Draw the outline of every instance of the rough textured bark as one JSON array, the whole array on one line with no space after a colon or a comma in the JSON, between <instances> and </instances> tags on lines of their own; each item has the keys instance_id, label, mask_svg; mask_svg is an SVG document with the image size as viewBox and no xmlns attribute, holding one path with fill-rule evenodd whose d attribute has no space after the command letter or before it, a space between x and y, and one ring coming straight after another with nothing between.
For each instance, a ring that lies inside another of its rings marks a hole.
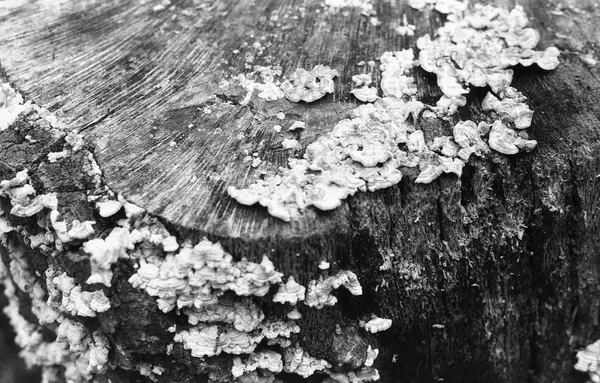
<instances>
[{"instance_id":1,"label":"rough textured bark","mask_svg":"<svg viewBox=\"0 0 600 383\"><path fill-rule=\"evenodd\" d=\"M279 150L272 128L276 113L284 110L288 119L307 121L303 146L330 128L356 104L348 98L351 75L362 71L357 63L378 58L382 52L413 46L415 40L395 35L391 29L405 12L420 34L434 30L443 22L440 14L416 12L401 2L379 1L375 6L383 26L375 28L356 11L328 14L317 1L213 1L203 8L190 1L176 2L176 11L152 12L152 5L133 1L64 1L16 1L0 8L0 62L2 76L33 101L55 113L68 127L78 129L89 144L78 153L56 164L45 163L46 154L63 146L65 133L50 135L36 115L21 116L11 130L0 132L0 179L9 179L26 167L38 192L57 192L60 210L67 219L96 220L96 232L105 236L124 214L102 219L87 198L94 189L94 180L86 172L88 154L93 154L104 174L103 183L149 212L149 218L164 226L181 241L209 238L235 257L257 262L267 253L278 270L304 284L320 275L319 261L329 260L332 270L354 270L364 289L359 298L340 289L336 306L316 310L300 306L298 343L312 356L349 365L362 358L367 342L381 351L375 363L383 382L412 381L568 382L586 379L572 370L575 350L599 338L600 242L600 105L599 69L580 60L580 53L594 52L600 39L594 27L600 20L600 11L594 2L523 1L535 27L543 32L543 44L561 47L561 66L551 73L531 68L517 68L514 82L535 112L531 133L538 143L536 152L507 157L495 153L485 160L471 159L460 179L445 175L429 186L413 184L417 172L408 170L399 185L373 193L358 193L332 214L310 211L302 220L284 224L260 208L238 205L226 195L226 185L242 186L252 179L252 169L243 160L244 148L279 167L288 156ZM108 377L114 382L147 381L139 372L140 362L165 367L160 382L230 381L231 357L225 354L201 360L177 343L169 356L165 351L174 336L166 329L176 323L185 327L185 317L159 311L154 299L126 282L135 271L131 260L121 260L114 266L112 287L102 287L111 302L111 310L81 321L91 330L100 329L110 340ZM343 69L334 94L310 105L255 100L247 106L238 104L242 93L212 97L220 80L244 72L246 56L254 55L254 64L279 64L286 74L296 68L324 64ZM23 229L9 233L0 250L2 260L8 267L12 251L25 251L29 268L40 277L50 265L65 270L89 291L101 288L84 284L90 273L88 257L76 244L64 251L31 249L26 236L41 231L35 218L6 217L12 225ZM357 322L373 314L394 320L392 329L372 336L357 327ZM440 94L430 74L417 73L421 99L436 99ZM482 113L479 105L485 91L469 94L469 107L460 111L461 119ZM259 303L268 318L285 317L285 310L267 299ZM428 139L450 130L451 123L421 127ZM18 291L22 315L34 322L27 294ZM261 56L251 44L257 40L266 48ZM303 381L296 376L283 374L284 381ZM4 211L11 211L7 200L0 197ZM551 13L563 3L563 14ZM392 267L379 270L386 261ZM209 106L212 114L200 112Z\"/></svg>"}]
</instances>

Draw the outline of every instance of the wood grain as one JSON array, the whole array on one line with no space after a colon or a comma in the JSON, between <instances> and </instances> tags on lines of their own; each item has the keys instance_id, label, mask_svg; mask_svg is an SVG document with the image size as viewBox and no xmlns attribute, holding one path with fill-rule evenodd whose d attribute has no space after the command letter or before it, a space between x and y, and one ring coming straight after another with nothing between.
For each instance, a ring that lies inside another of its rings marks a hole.
<instances>
[{"instance_id":1,"label":"wood grain","mask_svg":"<svg viewBox=\"0 0 600 383\"><path fill-rule=\"evenodd\" d=\"M333 213L310 212L302 220L287 224L269 216L263 208L242 206L226 196L226 185L243 186L258 174L244 159L244 149L279 167L289 155L281 150L273 124L288 125L295 119L308 122L301 141L304 147L334 126L356 103L348 96L351 75L369 70L357 63L376 59L385 51L414 47L415 40L392 32L404 13L417 27L417 36L434 32L444 19L436 12L418 12L397 1L375 1L381 26L375 27L356 11L328 13L318 1L178 1L172 11L152 12L153 3L129 0L115 1L20 0L0 3L0 65L4 74L26 97L55 112L68 126L79 129L95 145L95 153L109 187L145 208L179 232L196 239L203 235L222 242L233 255L258 260L267 252L280 270L304 283L320 274L316 266L321 259L331 260L334 268L356 269L366 293L361 299L342 295L337 307L303 312L303 346L316 357L329 358L335 324L374 314L394 319L394 327L378 339L381 353L377 366L384 382L429 381L577 381L571 367L574 350L600 338L598 294L600 290L600 143L600 69L582 62L579 53L598 53L600 12L595 1L522 1L535 27L543 33L542 45L556 44L562 51L560 68L549 73L533 68L517 68L514 85L528 97L535 116L530 131L540 148L531 154L471 161L460 180L447 175L430 185L414 185L415 171L409 170L400 185L378 192L358 194ZM255 100L247 106L212 98L220 81L247 71L245 58L252 53L256 65L280 65L286 74L297 68L325 64L341 71L335 93L311 105ZM440 95L432 76L418 71L419 97L430 103ZM486 92L474 90L459 117L465 119L482 112L478 104ZM420 126L428 139L450 130L451 122ZM260 57L252 46L258 40L266 49ZM11 166L26 165L35 151ZM388 271L378 269L388 259L392 266ZM281 111L288 117L283 123L274 116ZM131 335L116 333L115 339L130 339Z\"/></svg>"}]
</instances>

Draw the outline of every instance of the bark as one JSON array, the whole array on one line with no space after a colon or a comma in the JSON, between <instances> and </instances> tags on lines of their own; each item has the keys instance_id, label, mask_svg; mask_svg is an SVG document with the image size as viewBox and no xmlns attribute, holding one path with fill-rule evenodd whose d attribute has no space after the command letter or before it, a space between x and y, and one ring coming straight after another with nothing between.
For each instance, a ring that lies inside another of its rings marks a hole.
<instances>
[{"instance_id":1,"label":"bark","mask_svg":"<svg viewBox=\"0 0 600 383\"><path fill-rule=\"evenodd\" d=\"M8 180L25 167L38 194L56 193L64 220L95 221L95 232L104 239L125 213L103 219L88 196L110 193L98 186L89 166L92 155L104 173L101 184L147 210L146 221L169 231L181 243L206 238L221 245L237 262L244 257L259 264L266 253L279 271L304 285L324 274L317 266L324 259L331 263L330 275L339 270L354 270L363 288L363 296L354 296L344 289L337 290L338 305L317 310L299 304L301 332L291 338L312 356L352 370L364 362L367 343L380 352L375 364L383 382L470 382L579 382L586 378L572 369L575 351L600 338L598 293L600 289L600 117L598 69L580 59L582 52L597 52L600 36L594 33L600 14L593 1L579 3L580 14L567 6L561 16L552 13L558 3L530 0L523 4L535 27L543 31L543 44L561 47L561 66L552 72L520 67L515 70L514 86L523 92L535 113L530 133L539 143L533 153L470 160L460 179L446 174L430 185L415 185L417 170L408 170L399 185L372 193L358 193L333 213L310 212L298 222L286 223L269 216L263 208L241 206L226 196L226 185L244 186L250 174L242 155L244 148L279 167L288 157L268 142L277 111L286 110L286 124L298 119L306 122L305 142L310 143L356 106L347 96L359 61L379 58L382 52L412 46L414 42L372 25L357 12L329 14L314 2L270 1L243 2L215 1L201 11L189 1L177 2L175 12L153 12L151 6L133 1L61 1L51 6L47 2L0 9L0 65L3 76L31 100L55 113L69 128L76 128L87 139L84 148L58 163L48 163L47 154L62 149L67 131L51 134L38 114L21 115L9 130L0 131L0 179ZM30 272L48 293L44 275L48 268L65 271L87 291L102 290L111 301L111 309L92 318L68 315L91 331L100 330L110 341L106 376L113 382L150 381L139 373L142 363L165 368L158 382L231 381L231 354L196 359L178 342L166 353L174 334L166 330L174 324L188 326L185 316L159 311L155 299L128 282L137 261L125 258L114 264L111 287L85 283L90 274L89 256L76 240L61 249L32 247L31 236L44 232L49 219L46 213L31 218L4 216L16 230L7 233L0 249L1 260L7 268L21 251ZM343 68L335 93L311 105L282 101L239 104L244 92L214 95L220 80L245 71L243 55L255 55L254 64L280 64L285 72L322 63ZM405 11L421 33L440 27L443 18L438 13L420 14L401 3L380 1L375 7L383 26L395 25ZM52 342L56 325L40 325L32 311L31 294L16 287L19 312ZM391 330L368 334L357 323L373 314L394 320ZM421 99L434 101L441 94L430 74L418 72ZM286 310L271 300L274 288L265 299L253 298L268 318L285 318ZM469 107L460 111L461 120L480 115L484 90L469 94ZM427 139L449 131L451 125L423 124ZM264 56L249 48L234 55L244 41L251 44L263 36ZM284 382L323 381L320 373L306 380L285 372L279 376ZM289 24L274 22L272 15L289 15ZM0 197L0 211L11 211L9 200ZM18 285L18 279L9 268L8 283ZM306 14L293 19L302 4ZM213 113L199 113L208 106Z\"/></svg>"}]
</instances>

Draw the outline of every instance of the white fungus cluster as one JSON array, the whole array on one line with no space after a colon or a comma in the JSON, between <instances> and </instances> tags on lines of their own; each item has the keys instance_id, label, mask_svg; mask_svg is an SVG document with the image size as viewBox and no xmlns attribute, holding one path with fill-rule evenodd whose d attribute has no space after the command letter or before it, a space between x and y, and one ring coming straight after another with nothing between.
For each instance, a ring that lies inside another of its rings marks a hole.
<instances>
[{"instance_id":1,"label":"white fungus cluster","mask_svg":"<svg viewBox=\"0 0 600 383\"><path fill-rule=\"evenodd\" d=\"M104 312L110 309L110 302L102 290L88 291L82 291L81 286L77 284L73 278L64 273L56 275L53 269L49 268L46 272L46 276L47 280L51 280L51 283L47 284L49 296L48 300L50 305L53 301L60 302L60 311L71 315L89 317L95 317L98 312Z\"/></svg>"},{"instance_id":2,"label":"white fungus cluster","mask_svg":"<svg viewBox=\"0 0 600 383\"><path fill-rule=\"evenodd\" d=\"M54 285L52 279L47 276L46 281L50 296L45 301L46 295L39 281L28 268L22 249L11 247L10 271L14 284L9 277L2 261L0 264L0 281L4 286L4 292L10 303L3 309L16 333L15 341L21 349L20 354L28 366L38 365L43 367L43 381L58 381L58 373L62 370L67 381L77 383L90 382L95 374L104 372L108 361L109 341L100 331L89 332L83 324L73 319L68 319L64 314L79 316L95 316L97 312L106 311L110 306L108 301L102 293L82 293L79 286L64 273L60 277L66 283ZM23 292L28 293L31 300L32 311L39 324L49 324L56 328L56 339L48 342L39 325L25 319L20 312L20 299L17 295L17 288ZM7 245L4 234L15 229L1 224L2 219L0 223L0 235L3 245ZM52 290L65 287L63 293Z\"/></svg>"},{"instance_id":3,"label":"white fungus cluster","mask_svg":"<svg viewBox=\"0 0 600 383\"><path fill-rule=\"evenodd\" d=\"M299 301L303 301L305 297L306 288L295 281L294 276L290 276L285 284L281 284L279 289L273 298L273 301L279 303L289 303L294 306Z\"/></svg>"},{"instance_id":4,"label":"white fungus cluster","mask_svg":"<svg viewBox=\"0 0 600 383\"><path fill-rule=\"evenodd\" d=\"M233 360L232 374L234 378L238 378L245 374L255 371L258 369L266 370L275 373L280 373L283 369L283 362L281 354L271 350L262 350L255 353L251 353L245 358L235 357Z\"/></svg>"},{"instance_id":5,"label":"white fungus cluster","mask_svg":"<svg viewBox=\"0 0 600 383\"><path fill-rule=\"evenodd\" d=\"M392 320L390 319L380 318L376 316L375 315L372 319L365 323L364 327L366 331L367 331L371 333L375 333L387 330L392 326Z\"/></svg>"},{"instance_id":6,"label":"white fungus cluster","mask_svg":"<svg viewBox=\"0 0 600 383\"><path fill-rule=\"evenodd\" d=\"M311 356L297 345L286 349L284 356L284 366L283 371L296 374L304 378L311 376L318 371L323 371L327 368L331 368L331 364L324 360L315 358Z\"/></svg>"},{"instance_id":7,"label":"white fungus cluster","mask_svg":"<svg viewBox=\"0 0 600 383\"><path fill-rule=\"evenodd\" d=\"M241 105L247 105L255 91L256 91L259 98L269 101L274 101L284 98L284 93L280 87L281 83L277 78L281 76L282 72L281 68L275 68L263 66L254 66L254 71L251 73L239 75L233 79L234 83L237 83L247 90L247 94L241 102ZM219 85L221 88L225 88L229 86L229 81L225 81Z\"/></svg>"},{"instance_id":8,"label":"white fungus cluster","mask_svg":"<svg viewBox=\"0 0 600 383\"><path fill-rule=\"evenodd\" d=\"M256 304L249 298L243 297L235 299L228 297L220 297L218 304L208 305L204 305L198 308L193 307L187 308L183 311L188 315L188 322L193 325L200 323L213 323L218 322L231 324L236 330L248 332L255 330L264 319L264 314Z\"/></svg>"},{"instance_id":9,"label":"white fungus cluster","mask_svg":"<svg viewBox=\"0 0 600 383\"><path fill-rule=\"evenodd\" d=\"M374 102L378 97L378 91L376 87L371 87L372 79L371 74L360 74L358 75L353 75L352 79L355 85L355 89L353 89L350 93L354 95L358 100L365 102Z\"/></svg>"},{"instance_id":10,"label":"white fungus cluster","mask_svg":"<svg viewBox=\"0 0 600 383\"><path fill-rule=\"evenodd\" d=\"M577 358L577 362L574 367L576 370L590 374L589 375L589 382L597 383L600 382L600 340L599 340L589 345L584 349L577 352L576 356Z\"/></svg>"},{"instance_id":11,"label":"white fungus cluster","mask_svg":"<svg viewBox=\"0 0 600 383\"><path fill-rule=\"evenodd\" d=\"M206 325L208 324L198 324L188 330L178 332L174 337L174 341L182 343L185 349L189 349L192 356L197 357L215 356L224 353L237 355L244 354L248 354L254 351L260 342L266 339L289 338L292 333L297 333L301 330L298 326L290 322L280 321L265 321L259 325L256 331L252 330L238 330L230 326L218 324Z\"/></svg>"},{"instance_id":12,"label":"white fungus cluster","mask_svg":"<svg viewBox=\"0 0 600 383\"><path fill-rule=\"evenodd\" d=\"M343 286L353 295L362 295L362 288L356 275L350 271L341 270L335 275L327 277L323 279L311 281L308 286L304 303L308 306L320 309L326 306L334 306L337 302L337 298L331 294L333 291Z\"/></svg>"},{"instance_id":13,"label":"white fungus cluster","mask_svg":"<svg viewBox=\"0 0 600 383\"><path fill-rule=\"evenodd\" d=\"M57 209L58 201L55 193L49 193L36 196L36 192L30 182L27 169L24 169L16 174L13 179L0 181L0 197L4 197L9 198L12 206L10 214L20 217L30 217L40 212L45 208Z\"/></svg>"},{"instance_id":14,"label":"white fungus cluster","mask_svg":"<svg viewBox=\"0 0 600 383\"><path fill-rule=\"evenodd\" d=\"M334 83L333 78L339 75L337 70L321 65L316 65L311 71L301 68L296 69L290 76L288 80L286 80L281 84L281 88L288 100L295 102L304 101L308 103L315 101L334 91Z\"/></svg>"},{"instance_id":15,"label":"white fungus cluster","mask_svg":"<svg viewBox=\"0 0 600 383\"><path fill-rule=\"evenodd\" d=\"M265 296L271 285L281 281L282 274L276 271L271 261L265 256L260 264L249 262L246 258L236 263L231 255L224 251L220 245L204 240L195 245L185 244L177 254L169 254L164 258L154 258L142 259L138 270L129 280L134 287L144 289L149 295L158 297L158 305L162 311L167 312L175 308L194 307L199 308L205 305L210 305L218 303L218 297L226 291L231 291L240 296Z\"/></svg>"},{"instance_id":16,"label":"white fungus cluster","mask_svg":"<svg viewBox=\"0 0 600 383\"><path fill-rule=\"evenodd\" d=\"M373 191L396 185L402 178L401 168L418 166L420 171L415 183L430 183L444 173L452 173L460 177L464 166L472 154L482 157L494 151L504 154L514 154L535 149L537 142L529 139L524 129L530 126L533 113L528 107L522 94L510 86L514 72L509 68L518 64L527 66L535 64L548 71L558 65L558 49L551 47L542 52L533 50L539 41L539 33L527 25L527 19L520 5L509 12L501 8L477 5L469 10L464 2L448 1L413 1L411 6L419 9L432 4L439 12L450 13L448 20L437 32L435 40L426 35L418 39L419 59L415 60L412 49L395 52L385 52L380 59L382 98L369 97L377 93L367 90L371 79L369 75L354 75L353 80L358 88L352 93L367 103L353 110L353 118L340 120L330 133L321 136L307 147L302 159L289 159L287 168L241 189L230 185L226 192L243 205L261 204L273 216L286 221L298 219L309 206L325 211L335 209L348 197L359 191ZM447 119L465 105L470 86L492 88L481 106L488 115L481 121L459 121L453 128L453 136L433 137L431 142L414 124L420 117ZM434 107L427 105L416 99L417 87L411 72L416 65L436 75L438 84L443 94Z\"/></svg>"},{"instance_id":17,"label":"white fungus cluster","mask_svg":"<svg viewBox=\"0 0 600 383\"><path fill-rule=\"evenodd\" d=\"M466 104L465 94L469 92L469 85L480 87L489 86L493 92L503 97L509 97L514 102L523 103L524 97L517 101L506 90L512 82L513 70L508 68L519 64L529 66L535 63L542 69L551 70L559 64L558 58L559 52L554 46L542 51L533 50L538 44L540 37L539 32L532 28L527 28L528 20L521 6L517 6L510 12L501 8L476 4L472 10L463 15L448 15L448 21L437 32L436 40L432 40L428 35L420 37L417 41L417 46L420 50L419 61L423 69L436 75L438 84L444 95L437 105L450 114L455 113L455 109ZM528 107L524 106L515 111L529 113Z\"/></svg>"},{"instance_id":18,"label":"white fungus cluster","mask_svg":"<svg viewBox=\"0 0 600 383\"><path fill-rule=\"evenodd\" d=\"M338 372L328 371L329 377L324 380L323 383L356 383L371 382L378 381L380 377L377 369L370 367L364 367L356 371L342 372Z\"/></svg>"},{"instance_id":19,"label":"white fungus cluster","mask_svg":"<svg viewBox=\"0 0 600 383\"><path fill-rule=\"evenodd\" d=\"M24 102L22 95L17 92L7 83L0 83L0 132L6 129L15 122L19 114L27 110L31 107L30 101Z\"/></svg>"}]
</instances>

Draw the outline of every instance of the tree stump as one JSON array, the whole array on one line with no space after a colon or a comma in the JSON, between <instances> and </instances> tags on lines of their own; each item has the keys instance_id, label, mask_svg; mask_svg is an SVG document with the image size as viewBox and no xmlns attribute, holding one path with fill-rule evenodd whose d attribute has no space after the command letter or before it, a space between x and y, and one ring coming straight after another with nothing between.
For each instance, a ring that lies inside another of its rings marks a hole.
<instances>
[{"instance_id":1,"label":"tree stump","mask_svg":"<svg viewBox=\"0 0 600 383\"><path fill-rule=\"evenodd\" d=\"M239 328L231 317L197 324L189 323L193 314L131 284L145 262L160 262L200 243L221 256L221 270L252 272L269 279L247 282L256 290L237 294L232 287L219 292L219 301L247 306L265 315L249 332L254 337L266 323L288 326L270 339L264 329L254 347L255 354L266 350L295 359L305 372L287 366L281 373L259 363L237 381L320 382L337 374L368 382L374 367L382 382L585 382L586 375L574 371L575 351L600 338L600 66L594 65L600 35L594 29L600 19L596 2L527 0L522 3L533 27L543 36L539 45L561 49L560 64L554 71L516 66L512 84L526 96L534 114L529 134L539 143L533 152L507 156L492 151L485 159L471 156L460 177L444 175L429 184L414 184L418 169L404 169L402 181L383 190L356 193L331 212L308 209L297 219L286 222L270 215L264 207L239 204L227 194L228 186L244 187L261 177L261 171L286 167L290 152L281 148L283 138L295 133L285 131L296 120L305 122L298 157L308 145L329 132L360 103L350 93L353 74L372 73L379 85L378 61L384 52L415 47L416 37L432 33L446 21L446 16L430 8L412 9L403 1L373 1L373 14L352 6L332 10L320 1L8 1L0 4L0 76L28 100L46 109L31 108L0 132L0 180L17 180L10 187L34 189L25 197L34 213L14 213L17 200L6 193L0 197L1 275L10 302L5 310L16 328L24 359L42 366L46 381L234 382L237 357L249 368L249 348L236 344ZM335 91L312 103L265 100L234 86L223 92L222 81L251 72L256 66L280 66L287 76L296 69L322 64L338 70ZM333 292L336 305L319 308L273 302L278 286L292 278L303 287L339 274L350 280ZM453 124L482 114L481 103L487 91L472 88L467 105L449 120L418 120L427 141L451 131ZM418 99L434 104L441 95L434 76L417 67ZM389 330L369 334L363 324L375 316L393 320ZM95 248L84 244L94 239L111 260L106 264L93 263ZM415 37L395 33L404 16L416 26ZM111 237L117 228L130 234L137 229L143 239L117 239ZM210 350L198 357L188 342L196 339ZM362 286L362 295L352 295L350 270ZM364 363L374 358L367 350L378 350L372 369ZM290 310L297 309L300 319L289 319ZM282 125L285 135L272 128Z\"/></svg>"}]
</instances>

